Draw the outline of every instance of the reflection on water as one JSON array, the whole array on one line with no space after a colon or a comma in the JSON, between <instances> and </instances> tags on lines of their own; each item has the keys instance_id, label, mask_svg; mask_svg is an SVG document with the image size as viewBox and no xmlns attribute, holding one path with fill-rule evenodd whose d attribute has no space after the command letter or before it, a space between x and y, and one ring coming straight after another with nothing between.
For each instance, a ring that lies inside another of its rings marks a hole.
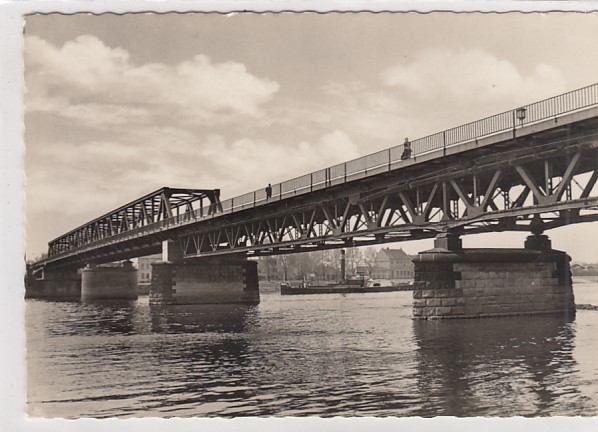
<instances>
[{"instance_id":1,"label":"reflection on water","mask_svg":"<svg viewBox=\"0 0 598 432\"><path fill-rule=\"evenodd\" d=\"M429 407L423 411L434 410L438 414L462 416L481 415L493 410L495 399L508 399L509 403L502 412L496 411L494 415L510 416L515 415L545 415L563 410L563 399L577 399L580 410L584 404L575 385L568 385L568 377L575 372L576 364L573 355L575 332L574 320L555 316L530 316L479 320L457 321L413 321L413 327L417 345L420 369L418 386Z\"/></svg>"},{"instance_id":2,"label":"reflection on water","mask_svg":"<svg viewBox=\"0 0 598 432\"><path fill-rule=\"evenodd\" d=\"M157 306L153 305L149 307L151 318L151 328L153 332L162 333L190 333L213 332L243 332L250 317L256 313L256 306L238 305L217 305L171 305Z\"/></svg>"},{"instance_id":3,"label":"reflection on water","mask_svg":"<svg viewBox=\"0 0 598 432\"><path fill-rule=\"evenodd\" d=\"M411 321L411 292L344 295L316 295L294 298L265 293L258 306L224 305L149 306L147 296L128 303L95 303L26 301L28 376L28 413L39 416L87 417L136 416L261 416L310 415L326 416L547 415L598 415L598 367L595 360L598 312L580 311L574 321L550 316L472 320Z\"/></svg>"}]
</instances>

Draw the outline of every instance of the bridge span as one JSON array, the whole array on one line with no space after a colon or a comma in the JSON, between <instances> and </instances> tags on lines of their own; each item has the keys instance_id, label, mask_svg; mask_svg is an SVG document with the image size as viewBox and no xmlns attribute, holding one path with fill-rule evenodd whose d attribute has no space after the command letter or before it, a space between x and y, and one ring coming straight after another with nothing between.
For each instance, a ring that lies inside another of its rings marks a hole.
<instances>
[{"instance_id":1,"label":"bridge span","mask_svg":"<svg viewBox=\"0 0 598 432\"><path fill-rule=\"evenodd\" d=\"M545 231L559 226L598 220L598 83L577 90L524 106L412 141L407 152L403 144L273 185L270 198L263 189L221 201L219 189L183 189L163 188L108 213L49 242L48 257L34 264L34 268L57 269L79 268L90 263L105 263L164 251L185 261L214 257L231 258L290 253L437 237L437 245L450 250L460 247L459 236L482 232L526 231L533 234L528 244L550 249Z\"/></svg>"}]
</instances>

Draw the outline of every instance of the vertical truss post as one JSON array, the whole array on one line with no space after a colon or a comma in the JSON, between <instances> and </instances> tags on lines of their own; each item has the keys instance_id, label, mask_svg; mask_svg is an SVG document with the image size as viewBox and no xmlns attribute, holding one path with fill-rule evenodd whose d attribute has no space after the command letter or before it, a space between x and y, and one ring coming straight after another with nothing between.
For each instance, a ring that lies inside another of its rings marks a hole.
<instances>
[{"instance_id":1,"label":"vertical truss post","mask_svg":"<svg viewBox=\"0 0 598 432\"><path fill-rule=\"evenodd\" d=\"M551 161L545 160L544 163L545 188L545 191L547 196L551 195L553 191L552 178L552 171L553 173Z\"/></svg>"},{"instance_id":2,"label":"vertical truss post","mask_svg":"<svg viewBox=\"0 0 598 432\"><path fill-rule=\"evenodd\" d=\"M442 181L442 207L444 215L444 218L448 219L452 219L451 215L449 198L448 195L447 185L446 181Z\"/></svg>"}]
</instances>

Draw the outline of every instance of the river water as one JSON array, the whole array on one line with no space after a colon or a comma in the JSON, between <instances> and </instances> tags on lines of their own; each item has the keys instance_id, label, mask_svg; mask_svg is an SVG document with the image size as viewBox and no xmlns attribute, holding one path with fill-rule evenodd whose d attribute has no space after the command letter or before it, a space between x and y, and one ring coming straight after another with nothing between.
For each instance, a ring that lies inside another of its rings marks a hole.
<instances>
[{"instance_id":1,"label":"river water","mask_svg":"<svg viewBox=\"0 0 598 432\"><path fill-rule=\"evenodd\" d=\"M598 311L579 310L573 320L553 315L465 320L419 321L411 320L411 292L282 296L276 293L262 293L259 306L188 306L150 307L147 295L129 303L94 304L26 300L28 412L32 416L74 418L83 417L158 417L319 416L511 416L598 415ZM598 305L598 283L585 283L574 285L576 302Z\"/></svg>"}]
</instances>

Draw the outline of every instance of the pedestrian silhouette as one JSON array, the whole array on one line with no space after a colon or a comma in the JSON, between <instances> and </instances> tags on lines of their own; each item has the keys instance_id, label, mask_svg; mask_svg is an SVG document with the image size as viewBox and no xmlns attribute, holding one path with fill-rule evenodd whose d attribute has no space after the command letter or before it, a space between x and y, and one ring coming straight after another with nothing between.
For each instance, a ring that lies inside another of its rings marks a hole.
<instances>
[{"instance_id":1,"label":"pedestrian silhouette","mask_svg":"<svg viewBox=\"0 0 598 432\"><path fill-rule=\"evenodd\" d=\"M265 190L266 194L266 199L269 200L272 196L272 188L270 183L269 183Z\"/></svg>"},{"instance_id":2,"label":"pedestrian silhouette","mask_svg":"<svg viewBox=\"0 0 598 432\"><path fill-rule=\"evenodd\" d=\"M216 211L223 212L223 209L222 204L220 200L220 189L215 189L214 191L214 195L216 207Z\"/></svg>"},{"instance_id":3,"label":"pedestrian silhouette","mask_svg":"<svg viewBox=\"0 0 598 432\"><path fill-rule=\"evenodd\" d=\"M214 189L212 192L207 194L210 202L208 213L209 214L217 213L218 211L222 212L223 210L222 203L221 205L220 198L220 189Z\"/></svg>"},{"instance_id":4,"label":"pedestrian silhouette","mask_svg":"<svg viewBox=\"0 0 598 432\"><path fill-rule=\"evenodd\" d=\"M409 159L411 156L411 152L412 152L411 148L411 144L406 136L404 143L403 144L404 148L403 152L401 156L401 160Z\"/></svg>"}]
</instances>

